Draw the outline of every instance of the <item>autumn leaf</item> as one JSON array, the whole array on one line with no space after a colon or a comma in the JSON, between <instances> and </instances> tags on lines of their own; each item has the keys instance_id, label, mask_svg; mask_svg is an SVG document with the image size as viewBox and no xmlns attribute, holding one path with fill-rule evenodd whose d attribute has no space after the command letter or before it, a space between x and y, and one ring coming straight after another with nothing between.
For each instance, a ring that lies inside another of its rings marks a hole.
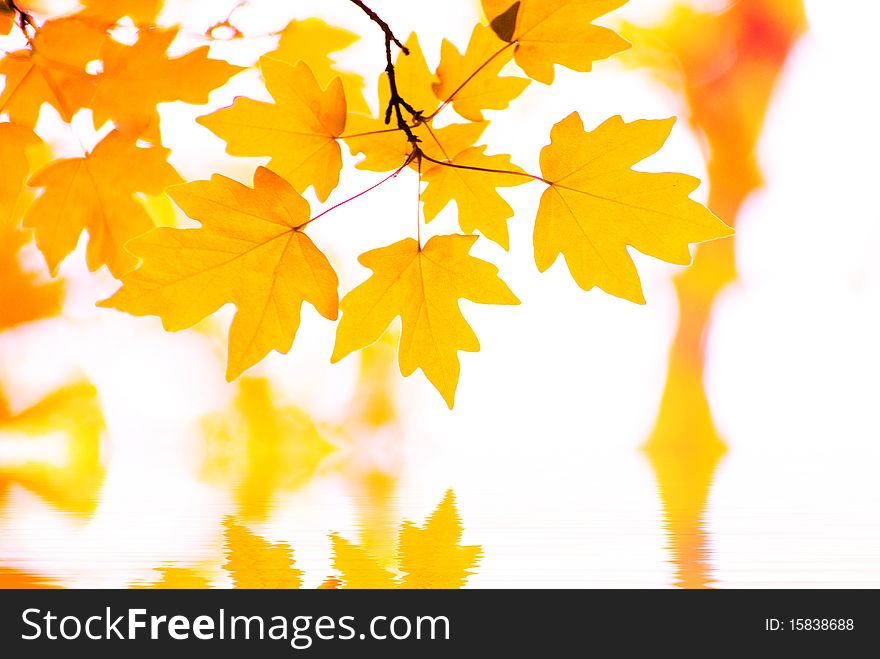
<instances>
[{"instance_id":1,"label":"autumn leaf","mask_svg":"<svg viewBox=\"0 0 880 659\"><path fill-rule=\"evenodd\" d=\"M264 57L259 61L267 89L275 100L274 104L240 97L229 107L203 117L197 120L227 142L227 153L239 156L271 156L269 167L291 183L297 192L303 192L312 185L319 199L323 202L338 183L342 163L341 150L336 140L344 131L346 120L346 101L341 79L335 78L325 90L319 84L308 65L302 61L294 65Z\"/></svg>"},{"instance_id":2,"label":"autumn leaf","mask_svg":"<svg viewBox=\"0 0 880 659\"><path fill-rule=\"evenodd\" d=\"M153 228L153 224L137 193L159 194L168 186L181 181L179 174L165 161L170 151L160 147L140 148L134 139L113 131L99 143L92 152L81 158L57 160L30 179L29 185L46 189L25 214L24 225L35 230L37 245L43 254L52 273L56 273L61 262L75 247L83 230L89 233L87 259L90 270L96 270L105 264L117 278L137 265L137 259L123 248L127 241Z\"/></svg>"},{"instance_id":3,"label":"autumn leaf","mask_svg":"<svg viewBox=\"0 0 880 659\"><path fill-rule=\"evenodd\" d=\"M262 166L256 170L253 189L217 174L209 181L197 181L173 188L168 192L185 213L203 224L199 229L158 228L128 243L131 251L144 260L140 268L122 278L123 286L113 297L98 304L138 315L158 315L169 332L188 328L230 301L238 308L230 329L227 377L231 381L274 349L285 354L290 348L299 325L302 302L309 302L326 318L333 320L338 314L337 277L326 258L303 231L310 212L308 203L282 178Z\"/></svg>"},{"instance_id":4,"label":"autumn leaf","mask_svg":"<svg viewBox=\"0 0 880 659\"><path fill-rule=\"evenodd\" d=\"M339 572L343 588L352 589L379 588L435 588L458 589L462 588L482 557L482 548L477 545L460 545L463 529L453 492L449 489L441 502L422 527L404 521L399 534L396 566L384 566L362 547L336 535L331 535L334 568Z\"/></svg>"},{"instance_id":5,"label":"autumn leaf","mask_svg":"<svg viewBox=\"0 0 880 659\"><path fill-rule=\"evenodd\" d=\"M534 231L535 260L540 271L546 271L562 253L574 279L586 291L597 285L608 293L639 303L644 303L640 280L634 264L626 249L628 245L645 254L679 265L688 265L691 261L689 245L730 235L732 231L706 208L687 196L699 186L699 179L676 173L646 173L631 170L631 166L659 150L669 135L675 120L641 120L626 124L619 116L611 117L593 131L585 131L580 116L575 112L554 126L551 132L551 143L542 150L540 160L542 172L550 185L541 198Z\"/></svg>"},{"instance_id":6,"label":"autumn leaf","mask_svg":"<svg viewBox=\"0 0 880 659\"><path fill-rule=\"evenodd\" d=\"M3 171L0 177L0 233L11 230L16 227L23 210L23 202L28 202L25 183L30 176L34 150L43 143L32 130L12 123L0 123L0 162L3 166Z\"/></svg>"},{"instance_id":7,"label":"autumn leaf","mask_svg":"<svg viewBox=\"0 0 880 659\"><path fill-rule=\"evenodd\" d=\"M7 112L11 121L31 128L35 127L42 105L47 102L57 111L63 120L69 122L80 109L88 106L92 99L95 87L95 77L86 73L86 63L99 58L100 49L109 39L104 30L87 21L72 17L45 22L35 36L31 49L12 52L0 61L0 75L5 76L5 85L0 97L0 113Z\"/></svg>"},{"instance_id":8,"label":"autumn leaf","mask_svg":"<svg viewBox=\"0 0 880 659\"><path fill-rule=\"evenodd\" d=\"M310 18L305 20L292 20L282 32L277 49L268 53L267 57L293 65L301 61L306 63L320 86L325 89L337 77L341 79L349 112L368 112L368 106L364 97L364 80L360 75L339 69L330 54L346 49L359 39L358 35L338 27L332 26L317 18Z\"/></svg>"},{"instance_id":9,"label":"autumn leaf","mask_svg":"<svg viewBox=\"0 0 880 659\"><path fill-rule=\"evenodd\" d=\"M336 449L324 438L308 415L296 407L276 404L268 379L241 378L238 392L230 409L221 415L208 418L203 423L206 441L204 470L207 480L233 487L239 507L239 515L246 520L261 520L268 514L273 498L283 492L294 491L309 482L325 459Z\"/></svg>"},{"instance_id":10,"label":"autumn leaf","mask_svg":"<svg viewBox=\"0 0 880 659\"><path fill-rule=\"evenodd\" d=\"M408 376L420 367L452 409L460 368L457 351L477 352L480 347L476 336L459 310L458 299L463 298L482 304L516 305L520 302L497 275L497 267L469 255L476 236L447 235L432 237L422 249L416 240L408 239L363 254L358 261L373 271L371 278L350 292L339 304L343 314L337 330L336 342L331 361L336 362L349 354L378 340L394 318L400 316L402 320L402 332L399 349L399 364L403 375Z\"/></svg>"},{"instance_id":11,"label":"autumn leaf","mask_svg":"<svg viewBox=\"0 0 880 659\"><path fill-rule=\"evenodd\" d=\"M424 206L425 221L430 222L450 201L455 201L458 212L458 222L463 232L468 233L478 230L485 236L508 250L509 244L507 219L513 216L513 210L497 191L497 187L514 186L529 182L529 177L514 175L515 171L524 174L520 168L512 164L508 155L485 155L485 146L468 148L455 156L451 161L451 166L435 165L423 172L423 178L428 184L421 196ZM495 172L477 171L468 167L497 170Z\"/></svg>"},{"instance_id":12,"label":"autumn leaf","mask_svg":"<svg viewBox=\"0 0 880 659\"><path fill-rule=\"evenodd\" d=\"M92 513L98 504L98 494L104 481L105 469L101 460L101 441L105 428L104 417L98 402L98 392L91 383L80 381L63 386L27 409L16 413L11 412L0 391L0 433L13 433L31 437L59 434L65 438L66 460L60 463L32 460L0 468L0 495L4 494L12 483L25 487L43 498L61 511L80 514Z\"/></svg>"},{"instance_id":13,"label":"autumn leaf","mask_svg":"<svg viewBox=\"0 0 880 659\"><path fill-rule=\"evenodd\" d=\"M19 253L23 245L30 241L26 232L8 230L4 231L0 230L0 331L24 323L56 315L60 310L63 287L60 281L43 282L33 273L25 270L19 260ZM0 142L0 153L4 144Z\"/></svg>"},{"instance_id":14,"label":"autumn leaf","mask_svg":"<svg viewBox=\"0 0 880 659\"><path fill-rule=\"evenodd\" d=\"M153 23L163 6L165 0L80 0L84 8L80 15L97 18L110 23L114 23L125 17L129 17L137 25L149 25Z\"/></svg>"},{"instance_id":15,"label":"autumn leaf","mask_svg":"<svg viewBox=\"0 0 880 659\"><path fill-rule=\"evenodd\" d=\"M593 61L604 59L628 48L630 44L609 29L594 25L592 21L624 4L628 0L520 0L516 2L509 0L482 0L482 5L494 31L504 41L515 44L515 62L534 80L549 84L554 80L554 64L559 64L576 71L584 72L591 71Z\"/></svg>"},{"instance_id":16,"label":"autumn leaf","mask_svg":"<svg viewBox=\"0 0 880 659\"><path fill-rule=\"evenodd\" d=\"M482 110L489 109L499 110L506 108L513 99L520 95L529 83L528 79L500 76L501 69L513 58L513 50L508 43L502 42L491 29L478 24L474 29L468 46L463 56L450 41L444 39L441 50L441 59L437 74L439 81L432 85L435 95L444 102L451 98L453 107L458 114L473 121L483 121Z\"/></svg>"},{"instance_id":17,"label":"autumn leaf","mask_svg":"<svg viewBox=\"0 0 880 659\"><path fill-rule=\"evenodd\" d=\"M166 51L178 34L177 29L151 29L139 31L138 41L132 45L125 45L115 41L106 41L102 50L103 70L98 76L94 97L91 103L95 128L99 128L111 119L120 129L153 142L160 142L158 103L180 101L191 104L206 104L211 91L226 83L228 79L244 69L221 60L208 59L208 46L199 47L181 57L168 59Z\"/></svg>"},{"instance_id":18,"label":"autumn leaf","mask_svg":"<svg viewBox=\"0 0 880 659\"><path fill-rule=\"evenodd\" d=\"M254 534L231 518L225 518L224 523L224 540L227 558L224 568L230 572L235 588L242 589L299 589L302 584L302 571L294 567L294 556L293 549L285 543L271 543Z\"/></svg>"}]
</instances>

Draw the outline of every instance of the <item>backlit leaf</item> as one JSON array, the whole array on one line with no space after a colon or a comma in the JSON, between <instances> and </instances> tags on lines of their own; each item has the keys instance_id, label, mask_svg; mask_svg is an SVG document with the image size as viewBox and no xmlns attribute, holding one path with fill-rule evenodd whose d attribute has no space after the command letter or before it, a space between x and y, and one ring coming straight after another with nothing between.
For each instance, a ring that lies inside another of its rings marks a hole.
<instances>
[{"instance_id":1,"label":"backlit leaf","mask_svg":"<svg viewBox=\"0 0 880 659\"><path fill-rule=\"evenodd\" d=\"M591 71L593 61L604 59L629 47L627 42L611 30L592 24L592 21L625 4L627 0L517 0L482 0L483 8L495 31L501 39L516 44L514 56L517 64L533 79L549 84L553 82L555 63L577 71Z\"/></svg>"},{"instance_id":2,"label":"backlit leaf","mask_svg":"<svg viewBox=\"0 0 880 659\"><path fill-rule=\"evenodd\" d=\"M513 216L513 210L497 191L497 187L517 186L529 182L530 178L509 173L486 172L465 168L474 167L499 170L505 172L523 172L510 162L510 157L506 155L485 155L485 146L469 148L456 155L451 161L453 166L433 165L423 173L423 178L428 184L422 194L425 218L429 223L450 201L455 201L458 212L458 221L462 231L469 233L478 230L485 236L508 250L509 240L507 219Z\"/></svg>"},{"instance_id":3,"label":"backlit leaf","mask_svg":"<svg viewBox=\"0 0 880 659\"><path fill-rule=\"evenodd\" d=\"M294 65L264 57L260 62L267 89L275 100L274 104L240 97L229 107L200 118L199 122L227 142L227 153L239 156L271 156L269 167L291 183L297 192L303 192L312 185L319 199L323 201L337 185L342 164L341 150L336 140L344 131L346 120L346 100L341 80L335 77L325 90L321 87L307 64L302 61Z\"/></svg>"},{"instance_id":4,"label":"backlit leaf","mask_svg":"<svg viewBox=\"0 0 880 659\"><path fill-rule=\"evenodd\" d=\"M699 185L698 179L679 173L648 173L633 171L632 166L657 151L668 137L675 120L641 120L626 124L619 116L611 117L593 131L585 131L579 114L573 113L552 128L550 144L542 150L540 160L543 176L552 183L541 197L534 233L535 259L539 270L546 271L562 253L574 279L586 291L597 285L608 293L639 303L644 303L640 280L634 264L626 249L628 245L643 253L675 264L686 265L692 261L689 245L730 235L732 231L706 208L688 197Z\"/></svg>"},{"instance_id":5,"label":"backlit leaf","mask_svg":"<svg viewBox=\"0 0 880 659\"><path fill-rule=\"evenodd\" d=\"M347 48L359 39L358 35L338 27L332 26L317 18L311 18L304 20L292 20L282 32L277 49L269 53L267 57L294 65L301 61L305 62L311 70L320 86L325 88L338 76L342 81L349 112L368 112L368 106L364 97L364 81L361 76L338 68L331 54Z\"/></svg>"},{"instance_id":6,"label":"backlit leaf","mask_svg":"<svg viewBox=\"0 0 880 659\"><path fill-rule=\"evenodd\" d=\"M92 271L105 264L117 278L137 265L137 259L123 247L127 241L153 228L153 224L137 193L160 194L167 186L180 182L180 177L166 161L169 151L160 147L142 148L137 146L134 138L112 132L98 144L92 152L83 157L55 161L32 178L28 185L45 189L24 217L24 225L35 230L37 243L52 273L56 273L60 262L74 249L83 230L89 233L87 260Z\"/></svg>"},{"instance_id":7,"label":"backlit leaf","mask_svg":"<svg viewBox=\"0 0 880 659\"><path fill-rule=\"evenodd\" d=\"M482 25L476 25L466 50L463 56L450 41L444 40L442 44L440 67L436 70L439 81L433 84L433 89L437 97L442 101L452 98L453 107L458 114L473 121L483 121L482 110L489 109L499 110L507 107L511 100L520 95L530 82L525 78L499 76L502 69L512 58L514 51L510 45L499 39L491 29Z\"/></svg>"},{"instance_id":8,"label":"backlit leaf","mask_svg":"<svg viewBox=\"0 0 880 659\"><path fill-rule=\"evenodd\" d=\"M102 49L103 71L98 75L95 94L91 104L96 129L111 119L120 129L153 142L160 142L158 103L180 101L191 104L207 104L209 94L243 69L221 60L208 59L208 46L200 47L180 57L169 59L166 52L177 35L177 29L150 29L140 31L138 41L131 46L108 40Z\"/></svg>"},{"instance_id":9,"label":"backlit leaf","mask_svg":"<svg viewBox=\"0 0 880 659\"><path fill-rule=\"evenodd\" d=\"M0 123L0 162L3 168L0 178L0 233L11 230L16 227L21 216L23 203L28 201L25 183L31 174L33 149L43 143L30 129L11 123Z\"/></svg>"},{"instance_id":10,"label":"backlit leaf","mask_svg":"<svg viewBox=\"0 0 880 659\"><path fill-rule=\"evenodd\" d=\"M187 214L201 223L201 229L158 228L130 242L130 250L144 260L140 268L123 277L123 287L101 306L114 307L136 315L158 315L169 332L188 328L230 302L238 308L230 329L227 377L231 381L274 349L284 354L290 349L300 321L301 303L310 302L326 319L335 319L338 313L337 278L329 262L302 229L309 219L309 205L285 180L262 166L256 170L253 189L220 175L172 188L168 193Z\"/></svg>"},{"instance_id":11,"label":"backlit leaf","mask_svg":"<svg viewBox=\"0 0 880 659\"><path fill-rule=\"evenodd\" d=\"M433 237L422 249L414 239L405 239L392 245L365 253L358 260L373 271L373 275L344 298L340 304L343 315L338 327L333 362L378 340L394 318L400 316L402 320L402 331L399 349L399 362L402 374L407 377L420 367L452 409L460 368L457 351L479 352L479 341L461 313L458 302L461 297L482 304L516 305L520 302L497 275L497 269L491 264L469 255L476 236L447 235Z\"/></svg>"},{"instance_id":12,"label":"backlit leaf","mask_svg":"<svg viewBox=\"0 0 880 659\"><path fill-rule=\"evenodd\" d=\"M7 112L12 121L30 128L35 126L43 104L48 103L57 110L63 120L70 121L77 112L91 103L95 87L95 77L86 73L86 63L99 58L100 49L110 40L103 29L90 22L73 17L45 22L33 39L33 49L11 52L0 61L0 73L5 79L5 85L0 97L0 113Z\"/></svg>"}]
</instances>

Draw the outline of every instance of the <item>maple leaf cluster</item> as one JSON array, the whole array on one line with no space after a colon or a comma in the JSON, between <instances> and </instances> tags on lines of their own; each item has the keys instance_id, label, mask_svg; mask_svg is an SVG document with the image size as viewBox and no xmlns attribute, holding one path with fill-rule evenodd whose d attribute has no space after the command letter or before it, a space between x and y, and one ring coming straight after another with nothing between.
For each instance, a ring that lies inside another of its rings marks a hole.
<instances>
[{"instance_id":1,"label":"maple leaf cluster","mask_svg":"<svg viewBox=\"0 0 880 659\"><path fill-rule=\"evenodd\" d=\"M402 322L398 364L404 376L420 368L452 408L459 375L459 351L479 351L479 340L459 309L460 298L483 304L519 304L494 265L469 254L479 235L508 249L508 222L515 213L498 189L532 183L544 185L534 226L534 262L544 272L562 255L577 285L644 303L640 279L627 247L675 264L690 264L690 244L728 236L732 230L690 196L700 182L684 174L635 172L632 167L661 148L675 120L624 121L616 116L587 131L576 111L552 127L549 144L540 152L540 174L527 172L480 140L489 122L483 112L503 110L533 81L550 86L557 64L579 72L629 46L619 35L592 22L626 0L482 0L488 24L477 24L464 51L444 40L437 69L431 70L415 34L400 42L389 26L360 0L345 4L363 10L384 35L388 65L378 79L379 116L371 114L360 76L338 69L331 55L359 37L315 19L293 21L281 32L277 47L260 58L259 69L272 102L243 98L197 121L225 141L230 155L269 158L268 165L257 169L251 186L216 174L208 180L185 182L168 162L169 149L162 142L157 104L175 101L199 105L243 68L209 57L207 45L173 58L168 53L178 29L155 26L161 2L86 0L80 14L41 21L4 0L0 31L22 30L28 45L0 59L5 85L0 96L0 148L5 172L0 183L0 223L30 228L52 274L76 246L82 232L88 232L87 262L92 271L104 266L123 283L117 294L98 304L134 314L159 316L168 331L188 328L229 302L237 308L229 333L228 379L232 380L273 351L288 352L295 338L304 301L329 320L339 320L332 362L377 341L397 316ZM410 238L365 252L359 259L373 274L341 299L335 267L307 234L308 225L359 194L316 214L302 195L310 187L323 204L337 187L343 167L342 146L361 157L356 168L388 174L376 186L409 168L419 173L425 223L454 201L461 234L436 236L425 242ZM89 110L96 129L112 128L100 142L81 157L56 160L34 172L31 152L42 142L33 130L45 104L67 123L81 110ZM155 228L143 197L166 193L200 228ZM114 38L114 27L123 16L138 26L136 42L122 43ZM20 203L24 183L40 192L34 203Z\"/></svg>"}]
</instances>

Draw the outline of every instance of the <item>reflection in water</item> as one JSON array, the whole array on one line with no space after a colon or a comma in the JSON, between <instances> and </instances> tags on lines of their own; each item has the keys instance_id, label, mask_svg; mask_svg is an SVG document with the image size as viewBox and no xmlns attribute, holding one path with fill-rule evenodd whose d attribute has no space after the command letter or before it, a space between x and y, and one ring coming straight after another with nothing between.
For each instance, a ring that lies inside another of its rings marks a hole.
<instances>
[{"instance_id":1,"label":"reflection in water","mask_svg":"<svg viewBox=\"0 0 880 659\"><path fill-rule=\"evenodd\" d=\"M674 585L685 588L707 588L712 580L710 539L704 525L706 505L716 468L725 451L721 442L707 442L703 444L684 442L678 447L666 445L659 447L649 444L646 450L655 473L662 501L665 527L669 537L669 547L675 567L675 578ZM705 440L714 436L709 435L701 435Z\"/></svg>"},{"instance_id":2,"label":"reflection in water","mask_svg":"<svg viewBox=\"0 0 880 659\"><path fill-rule=\"evenodd\" d=\"M199 571L191 568L173 567L163 567L158 570L160 577L158 581L147 584L139 584L134 586L135 588L154 589L205 589L210 588L210 580Z\"/></svg>"},{"instance_id":3,"label":"reflection in water","mask_svg":"<svg viewBox=\"0 0 880 659\"><path fill-rule=\"evenodd\" d=\"M428 519L420 526L407 521L400 524L392 567L387 567L366 549L336 534L330 534L333 569L337 572L325 578L319 589L356 588L463 588L470 575L474 574L482 555L481 546L460 544L463 528L453 493L450 489ZM225 559L217 575L228 575L234 588L259 589L297 589L302 587L304 572L297 567L295 549L287 543L268 541L230 516L223 521ZM163 566L157 569L159 577L156 581L136 584L143 588L211 588L210 567L205 564L200 568ZM39 583L38 578L0 570L0 584L7 572L15 577L12 583Z\"/></svg>"},{"instance_id":4,"label":"reflection in water","mask_svg":"<svg viewBox=\"0 0 880 659\"><path fill-rule=\"evenodd\" d=\"M335 450L334 445L325 440L309 416L300 409L290 406L279 407L275 405L269 381L265 379L242 378L236 398L230 411L205 420L204 431L206 439L203 475L207 481L227 487L234 491L241 517L249 521L263 521L269 513L273 500L281 493L294 491L309 482L325 458Z\"/></svg>"},{"instance_id":5,"label":"reflection in water","mask_svg":"<svg viewBox=\"0 0 880 659\"><path fill-rule=\"evenodd\" d=\"M685 98L693 127L705 138L708 147L709 207L728 223L735 226L739 211L747 196L762 183L756 151L769 101L786 58L806 24L801 0L741 0L722 13L704 13L683 5L676 8L661 27L638 31L637 43L654 43L656 49L641 48L634 55L657 70L659 76ZM704 387L705 345L714 301L719 292L736 277L733 239L700 245L694 265L680 274L675 282L680 304L680 320L670 354L666 385L654 431L645 448L656 472L677 570L677 584L686 587L705 587L710 579L706 534L702 522L714 471L726 447L715 429Z\"/></svg>"},{"instance_id":6,"label":"reflection in water","mask_svg":"<svg viewBox=\"0 0 880 659\"><path fill-rule=\"evenodd\" d=\"M0 589L48 589L61 587L48 578L0 566Z\"/></svg>"},{"instance_id":7,"label":"reflection in water","mask_svg":"<svg viewBox=\"0 0 880 659\"><path fill-rule=\"evenodd\" d=\"M403 460L402 455L404 436L397 422L399 414L393 393L399 374L397 363L398 330L389 330L374 344L361 351L357 381L350 411L342 430L351 449L345 474L357 506L360 545L383 567L392 569L396 560L398 514L393 505Z\"/></svg>"},{"instance_id":8,"label":"reflection in water","mask_svg":"<svg viewBox=\"0 0 880 659\"><path fill-rule=\"evenodd\" d=\"M302 584L302 571L296 568L293 549L285 543L270 543L230 518L224 520L226 556L227 560L224 566L232 578L235 588L267 589L276 588L299 589Z\"/></svg>"},{"instance_id":9,"label":"reflection in water","mask_svg":"<svg viewBox=\"0 0 880 659\"><path fill-rule=\"evenodd\" d=\"M432 514L421 527L405 521L399 529L396 570L388 569L378 562L366 549L337 536L333 536L334 566L341 574L342 588L462 588L475 569L482 555L482 548L478 546L465 546L460 544L463 530L454 495L450 489Z\"/></svg>"},{"instance_id":10,"label":"reflection in water","mask_svg":"<svg viewBox=\"0 0 880 659\"><path fill-rule=\"evenodd\" d=\"M17 435L25 436L24 458L9 464L0 463L0 498L5 498L12 484L18 484L34 492L61 511L85 515L94 511L105 473L100 454L101 440L105 425L98 401L96 388L86 382L79 382L61 388L31 407L17 414L11 412L0 390L0 441L9 441ZM29 457L26 442L57 433L63 435L63 461L58 462Z\"/></svg>"}]
</instances>

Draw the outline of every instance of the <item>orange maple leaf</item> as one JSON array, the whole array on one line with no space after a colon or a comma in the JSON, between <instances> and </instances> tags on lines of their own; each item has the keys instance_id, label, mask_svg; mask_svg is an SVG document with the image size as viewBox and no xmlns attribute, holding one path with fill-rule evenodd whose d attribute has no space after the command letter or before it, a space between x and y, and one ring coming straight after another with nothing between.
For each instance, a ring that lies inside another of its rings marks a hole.
<instances>
[{"instance_id":1,"label":"orange maple leaf","mask_svg":"<svg viewBox=\"0 0 880 659\"><path fill-rule=\"evenodd\" d=\"M153 142L160 142L159 117L156 104L179 101L191 104L206 104L211 91L226 83L228 79L244 69L221 60L208 59L208 46L200 47L180 57L168 59L166 51L178 34L178 29L140 29L138 41L130 46L114 41L106 41L101 51L103 70L98 76L94 96L91 103L95 128L99 128L110 119L118 128Z\"/></svg>"},{"instance_id":2,"label":"orange maple leaf","mask_svg":"<svg viewBox=\"0 0 880 659\"><path fill-rule=\"evenodd\" d=\"M168 186L181 181L179 174L165 161L170 151L160 147L140 148L135 139L114 131L102 140L93 151L81 158L57 160L30 179L29 185L46 189L27 212L24 219L25 226L35 230L37 243L52 273L56 274L61 261L75 248L83 229L89 233L87 260L90 270L96 270L105 264L117 278L137 265L137 259L124 248L125 242L153 228L153 222L136 194L160 194Z\"/></svg>"}]
</instances>

